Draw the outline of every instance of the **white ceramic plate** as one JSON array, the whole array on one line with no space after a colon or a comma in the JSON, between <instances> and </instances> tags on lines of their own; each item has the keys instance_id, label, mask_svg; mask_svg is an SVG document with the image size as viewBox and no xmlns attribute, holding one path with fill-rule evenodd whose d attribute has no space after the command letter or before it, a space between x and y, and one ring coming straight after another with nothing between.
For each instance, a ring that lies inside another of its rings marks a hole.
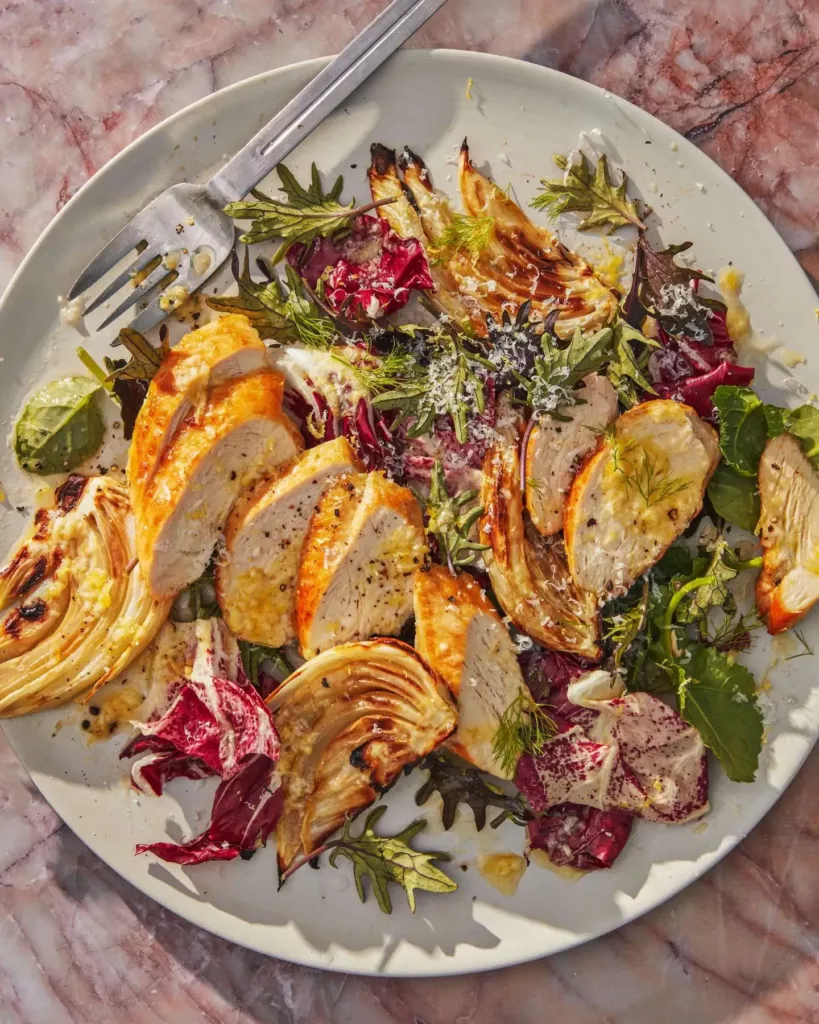
<instances>
[{"instance_id":1,"label":"white ceramic plate","mask_svg":"<svg viewBox=\"0 0 819 1024\"><path fill-rule=\"evenodd\" d=\"M514 898L503 897L484 881L474 866L479 852L523 849L523 831L513 826L475 835L469 811L449 835L442 834L435 806L424 844L453 851L452 873L461 887L453 896L422 896L412 917L397 890L392 917L381 915L373 899L360 904L347 866L301 871L277 894L272 844L251 860L181 870L132 853L135 842L195 834L204 826L213 784L174 783L165 799L138 798L129 792L116 757L121 741L87 746L73 711L64 710L5 723L6 733L40 790L71 828L103 859L138 888L181 916L237 943L292 961L346 971L407 975L437 975L501 967L559 951L619 927L678 892L705 872L763 817L795 774L819 732L819 687L812 657L786 662L774 672L765 704L770 732L755 785L735 785L713 770L712 813L700 824L675 828L639 823L614 870L597 872L572 885L533 864ZM543 68L503 58L468 53L409 51L399 55L318 130L288 163L302 174L314 159L326 176L344 173L348 195L367 196L368 146L374 139L397 147L408 144L427 159L438 187L453 191L454 155L466 134L477 162L485 162L500 185L512 184L521 202L531 199L540 176L555 174L551 156L576 146L579 130L600 129L613 162L626 167L637 191L656 209L652 224L666 242L693 241L698 265L713 269L733 260L748 273L745 295L758 329L806 352L816 341L815 294L788 249L749 198L701 152L650 115L585 83ZM76 364L77 333L59 324L56 299L105 240L159 190L178 180L204 180L319 69L321 62L307 62L248 80L197 103L150 131L97 174L58 215L25 261L0 304L0 403L4 436L30 387ZM384 827L403 826L417 814L412 796L423 779L406 777L389 795ZM757 382L782 401L785 372L768 361ZM1 509L4 547L19 531L24 520L9 508ZM0 474L16 505L18 482L5 452ZM749 663L762 679L772 655L763 641ZM819 390L817 367L808 362L801 375L810 391ZM811 617L804 630L819 645L818 621ZM99 357L113 333L89 346ZM599 239L585 239L586 251L600 249ZM466 95L467 78L474 78L471 100Z\"/></svg>"}]
</instances>

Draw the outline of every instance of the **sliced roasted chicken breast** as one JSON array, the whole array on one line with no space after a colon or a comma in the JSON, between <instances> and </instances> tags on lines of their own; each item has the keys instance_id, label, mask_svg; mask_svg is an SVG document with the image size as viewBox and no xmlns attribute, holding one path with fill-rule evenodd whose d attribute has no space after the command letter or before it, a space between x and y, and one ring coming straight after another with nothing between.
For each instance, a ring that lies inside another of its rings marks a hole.
<instances>
[{"instance_id":1,"label":"sliced roasted chicken breast","mask_svg":"<svg viewBox=\"0 0 819 1024\"><path fill-rule=\"evenodd\" d=\"M558 533L563 529L565 506L571 483L582 461L597 445L604 430L617 417L618 403L616 391L607 378L591 373L576 392L577 404L561 408L561 419L543 415L532 428L527 439L525 472L526 506L532 522L541 535L548 537Z\"/></svg>"},{"instance_id":2,"label":"sliced roasted chicken breast","mask_svg":"<svg viewBox=\"0 0 819 1024\"><path fill-rule=\"evenodd\" d=\"M414 598L415 624L415 646L418 652L447 685L457 701L459 716L458 728L447 742L453 751L480 769L500 777L509 777L493 754L493 745L503 713L525 692L525 684L509 632L474 577L467 572L455 577L444 566L432 565L428 571L420 571L415 575Z\"/></svg>"},{"instance_id":3,"label":"sliced roasted chicken breast","mask_svg":"<svg viewBox=\"0 0 819 1024\"><path fill-rule=\"evenodd\" d=\"M673 541L682 534L701 509L706 486L720 458L717 433L688 406L672 400L655 400L638 405L618 418L572 484L566 507L564 533L570 571L577 586L604 599L626 592L635 579L656 563Z\"/></svg>"},{"instance_id":4,"label":"sliced roasted chicken breast","mask_svg":"<svg viewBox=\"0 0 819 1024\"><path fill-rule=\"evenodd\" d=\"M151 641L167 617L171 602L152 599L139 566L130 569L134 553L134 527L126 490L108 477L89 478L73 474L55 490L54 503L38 510L27 533L12 552L9 562L0 572L0 717L19 715L55 706L97 687L120 673Z\"/></svg>"},{"instance_id":5,"label":"sliced roasted chicken breast","mask_svg":"<svg viewBox=\"0 0 819 1024\"><path fill-rule=\"evenodd\" d=\"M225 548L216 570L216 590L223 616L230 629L241 638L271 647L280 647L296 637L296 582L303 541L318 500L330 484L349 474L360 474L364 468L346 438L338 438L306 451L276 476L262 481L238 500L231 511L225 530Z\"/></svg>"},{"instance_id":6,"label":"sliced roasted chicken breast","mask_svg":"<svg viewBox=\"0 0 819 1024\"><path fill-rule=\"evenodd\" d=\"M210 389L264 367L267 359L267 351L258 334L245 317L238 315L226 315L186 334L167 356L153 378L135 424L129 455L128 475L131 481L140 481L143 487L149 483L166 449L184 420L207 402Z\"/></svg>"},{"instance_id":7,"label":"sliced roasted chicken breast","mask_svg":"<svg viewBox=\"0 0 819 1024\"><path fill-rule=\"evenodd\" d=\"M388 480L380 471L346 477L328 488L320 498L305 537L298 576L296 602L297 632L302 654L307 658L345 641L397 634L412 614L413 574L423 565L428 552L421 510L411 491Z\"/></svg>"},{"instance_id":8,"label":"sliced roasted chicken breast","mask_svg":"<svg viewBox=\"0 0 819 1024\"><path fill-rule=\"evenodd\" d=\"M137 552L152 594L159 598L174 595L199 576L207 565L229 511L240 491L250 487L262 476L297 455L304 446L299 431L281 410L282 378L266 368L215 387L202 414L185 420L164 453L151 483L144 490L136 480L131 482L135 515L137 519Z\"/></svg>"},{"instance_id":9,"label":"sliced roasted chicken breast","mask_svg":"<svg viewBox=\"0 0 819 1024\"><path fill-rule=\"evenodd\" d=\"M482 554L496 597L506 613L519 629L547 648L577 654L595 660L600 656L598 615L595 598L575 585L569 573L562 544L557 540L545 541L524 518L520 485L520 463L517 446L506 445L490 448L484 461L481 503L484 509L479 528L479 540L492 546Z\"/></svg>"},{"instance_id":10,"label":"sliced roasted chicken breast","mask_svg":"<svg viewBox=\"0 0 819 1024\"><path fill-rule=\"evenodd\" d=\"M803 452L798 441L791 434L783 434L768 442L759 465L759 489L761 502L760 535L764 551L762 569L756 584L757 607L771 634L780 633L797 623L819 599L819 474Z\"/></svg>"},{"instance_id":11,"label":"sliced roasted chicken breast","mask_svg":"<svg viewBox=\"0 0 819 1024\"><path fill-rule=\"evenodd\" d=\"M280 769L284 806L276 830L279 870L284 873L300 853L310 854L349 818L361 811L396 780L402 769L417 762L448 737L457 724L457 714L442 683L413 649L398 641L381 639L368 642L345 644L326 651L299 668L268 700L281 742Z\"/></svg>"},{"instance_id":12,"label":"sliced roasted chicken breast","mask_svg":"<svg viewBox=\"0 0 819 1024\"><path fill-rule=\"evenodd\" d=\"M525 302L531 302L534 313L544 316L554 309L560 310L556 330L563 337L571 336L575 328L594 329L607 323L617 309L617 297L596 276L591 268L544 229L537 227L503 191L473 168L465 143L460 160L460 182L463 201L469 215L492 219L486 246L477 256L454 248L448 243L455 217L447 199L433 189L430 174L420 157L405 148L398 160L403 182L396 169L394 154L382 146L371 147L372 159L369 175L373 198L394 198L398 201L378 211L400 235L419 238L431 258L436 289L430 298L441 310L462 322L467 320L478 333L485 334L487 312L499 321L504 310L514 311Z\"/></svg>"}]
</instances>

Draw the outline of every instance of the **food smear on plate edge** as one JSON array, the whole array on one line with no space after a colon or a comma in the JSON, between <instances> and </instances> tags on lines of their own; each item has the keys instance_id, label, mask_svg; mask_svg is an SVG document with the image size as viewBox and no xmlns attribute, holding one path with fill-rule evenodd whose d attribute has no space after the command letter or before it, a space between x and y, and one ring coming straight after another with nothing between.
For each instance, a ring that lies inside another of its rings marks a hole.
<instances>
[{"instance_id":1,"label":"food smear on plate edge","mask_svg":"<svg viewBox=\"0 0 819 1024\"><path fill-rule=\"evenodd\" d=\"M813 539L819 529L819 410L765 404L752 389L760 353L733 266L707 276L684 239L657 239L650 208L631 197L627 175L599 154L555 156L559 175L543 178L530 215L476 168L465 140L457 168L462 212L439 190L420 155L374 143L368 175L372 204L343 207L341 180L326 191L315 166L308 189L280 166L283 199L258 192L225 212L249 226L231 260L236 293L205 297L191 330L174 347L122 330L125 358L99 365L81 349L75 374L49 383L27 399L11 438L20 468L53 484L0 573L0 716L27 714L74 699L82 702L81 728L93 739L130 732L122 752L134 789L159 799L173 778L219 778L208 827L187 841L142 843L135 851L181 865L249 857L277 833L279 886L304 865L339 867L352 860L358 894L390 912L392 885L402 888L413 911L417 893L456 890L446 854L418 848L423 817L390 834L380 823L391 786L404 774L417 774L419 807L436 791L444 829L469 808L477 831L509 821L521 828L519 850L481 854L478 871L502 894L513 895L531 859L570 877L615 866L634 828L676 827L708 814L710 772L752 785L765 736L759 683L741 661L758 631L791 631L807 649L798 624L819 598ZM129 443L126 483L87 471L109 428ZM598 237L620 231L618 252L602 237L597 269L552 232L563 217ZM100 414L107 402L120 407L114 429ZM633 272L625 274L622 247L633 251Z\"/></svg>"}]
</instances>

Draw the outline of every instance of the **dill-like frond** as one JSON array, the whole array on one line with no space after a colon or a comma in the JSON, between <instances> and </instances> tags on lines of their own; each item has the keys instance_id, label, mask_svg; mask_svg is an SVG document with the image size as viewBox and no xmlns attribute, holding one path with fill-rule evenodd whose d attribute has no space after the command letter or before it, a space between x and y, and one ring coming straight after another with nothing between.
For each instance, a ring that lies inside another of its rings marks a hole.
<instances>
[{"instance_id":1,"label":"dill-like frond","mask_svg":"<svg viewBox=\"0 0 819 1024\"><path fill-rule=\"evenodd\" d=\"M488 246L494 227L494 218L490 216L479 217L456 213L436 243L430 247L430 260L433 265L439 265L456 256L465 255L474 261Z\"/></svg>"},{"instance_id":2,"label":"dill-like frond","mask_svg":"<svg viewBox=\"0 0 819 1024\"><path fill-rule=\"evenodd\" d=\"M506 776L514 776L520 758L524 755L539 756L546 742L556 735L557 727L544 708L537 703L528 691L521 691L517 698L508 706L501 717L493 742L493 753Z\"/></svg>"}]
</instances>

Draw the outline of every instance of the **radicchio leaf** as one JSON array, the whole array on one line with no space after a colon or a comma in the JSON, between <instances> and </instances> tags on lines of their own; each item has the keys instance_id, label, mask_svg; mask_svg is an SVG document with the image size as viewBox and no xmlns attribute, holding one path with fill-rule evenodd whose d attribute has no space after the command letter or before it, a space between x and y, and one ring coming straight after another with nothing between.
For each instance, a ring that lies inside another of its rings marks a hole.
<instances>
[{"instance_id":1,"label":"radicchio leaf","mask_svg":"<svg viewBox=\"0 0 819 1024\"><path fill-rule=\"evenodd\" d=\"M281 812L282 798L275 763L264 755L258 755L245 765L242 771L230 779L221 782L215 794L210 824L202 834L186 843L159 842L151 844L138 844L136 854L150 852L164 861L188 866L215 860L229 860L239 856L248 859L265 841L275 827Z\"/></svg>"},{"instance_id":2,"label":"radicchio leaf","mask_svg":"<svg viewBox=\"0 0 819 1024\"><path fill-rule=\"evenodd\" d=\"M196 622L197 649L190 675L171 687L164 706L139 727L142 734L125 748L120 757L149 756L132 766L131 776L134 787L160 795L169 780L181 777L196 779L216 775L222 780L215 797L210 825L202 835L184 845L164 842L137 846L137 853L150 851L163 859L184 865L230 858L257 848L272 831L280 811L280 800L273 798L279 784L275 769L280 747L271 712L244 674L238 646L220 618L213 618Z\"/></svg>"},{"instance_id":3,"label":"radicchio leaf","mask_svg":"<svg viewBox=\"0 0 819 1024\"><path fill-rule=\"evenodd\" d=\"M355 319L373 319L393 313L407 305L412 289L427 290L435 287L422 245L415 239L403 239L392 230L386 220L362 215L355 220L351 234L338 242L319 237L308 249L294 245L287 257L312 288L316 288L321 278L324 298L334 312Z\"/></svg>"},{"instance_id":4,"label":"radicchio leaf","mask_svg":"<svg viewBox=\"0 0 819 1024\"><path fill-rule=\"evenodd\" d=\"M627 810L648 820L677 824L699 816L708 809L708 764L704 745L696 730L686 724L676 712L648 692L602 697L602 693L614 694L617 688L608 673L596 671L569 685L568 702L579 705L594 717L568 720L556 713L552 716L562 731L545 745L539 757L524 755L519 764L516 784L538 815L563 802L578 803L606 811Z\"/></svg>"},{"instance_id":5,"label":"radicchio leaf","mask_svg":"<svg viewBox=\"0 0 819 1024\"><path fill-rule=\"evenodd\" d=\"M542 816L529 822L529 845L532 850L543 850L555 866L575 868L582 871L610 868L623 849L630 835L634 816L625 810L603 811L574 803L564 803L550 809Z\"/></svg>"}]
</instances>

